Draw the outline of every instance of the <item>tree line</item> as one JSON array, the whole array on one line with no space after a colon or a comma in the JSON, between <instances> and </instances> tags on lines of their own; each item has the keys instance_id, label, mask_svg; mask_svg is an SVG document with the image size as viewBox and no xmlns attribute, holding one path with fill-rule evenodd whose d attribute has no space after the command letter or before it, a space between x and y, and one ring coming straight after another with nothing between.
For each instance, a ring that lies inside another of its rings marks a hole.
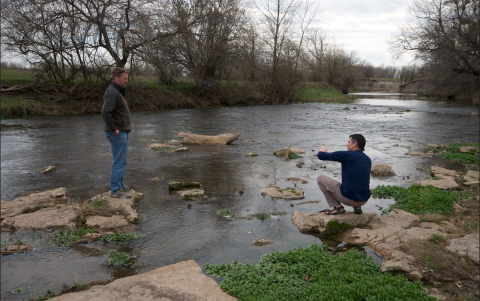
<instances>
[{"instance_id":1,"label":"tree line","mask_svg":"<svg viewBox=\"0 0 480 301\"><path fill-rule=\"evenodd\" d=\"M405 81L420 77L429 77L439 83L451 76L468 85L478 74L479 39L478 34L478 2L466 0L416 0L411 8L415 23L407 27L400 28L400 33L392 43L392 50L400 54L404 51L413 51L417 54L418 64L403 67L387 66L373 66L361 59L355 51L347 51L318 26L319 11L313 0L257 0L249 4L243 0L7 0L1 2L2 52L16 53L37 70L44 81L71 87L80 79L86 85L108 81L108 69L113 66L128 67L132 76L154 74L160 84L171 85L179 75L190 77L202 93L214 93L222 81L238 81L252 83L272 101L290 99L295 86L302 82L323 82L342 90L354 88L359 79L367 77L397 77Z\"/></svg>"}]
</instances>

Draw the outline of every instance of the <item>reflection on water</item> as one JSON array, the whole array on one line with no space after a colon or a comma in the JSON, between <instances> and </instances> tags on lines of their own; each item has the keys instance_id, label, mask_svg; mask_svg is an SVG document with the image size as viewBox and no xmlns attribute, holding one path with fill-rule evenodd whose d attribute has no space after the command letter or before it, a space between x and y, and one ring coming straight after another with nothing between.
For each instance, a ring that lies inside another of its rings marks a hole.
<instances>
[{"instance_id":1,"label":"reflection on water","mask_svg":"<svg viewBox=\"0 0 480 301\"><path fill-rule=\"evenodd\" d=\"M314 212L328 207L317 186L316 176L326 174L340 179L340 164L320 161L314 156L322 143L332 151L345 150L349 134L362 133L367 138L366 152L375 164L384 163L391 165L397 176L371 179L371 188L381 185L409 186L411 181L429 177L428 170L416 170L436 164L460 169L464 167L441 159L406 156L406 151L424 149L428 143L479 142L479 118L470 114L479 108L419 99L410 95L367 95L349 104L327 104L323 103L192 110L175 110L150 113L136 112L132 114L134 129L129 138L129 160L125 181L146 196L135 206L142 218L136 230L145 234L145 238L122 244L97 242L70 247L58 247L47 244L49 234L2 233L2 241L24 240L37 248L33 252L12 256L1 256L2 299L23 299L25 295L10 293L18 287L29 287L28 294L44 295L47 290L60 291L62 284L83 283L141 273L191 258L200 264L209 263L216 264L237 260L244 263L255 263L264 254L317 244L327 244L341 252L353 247L331 237L327 238L299 233L290 220L292 211ZM103 132L103 121L99 114L79 116L2 120L1 151L1 199L7 201L38 190L67 187L70 201L82 201L107 190L111 157L109 145ZM152 142L166 142L176 138L181 131L208 135L242 132L240 139L229 145L188 146L190 151L182 153L168 153L152 151L146 146ZM199 181L205 189L206 197L187 203L168 191L166 184L171 181ZM298 201L274 200L261 196L261 190L272 182L283 188L295 186L305 191L306 199ZM112 249L124 250L136 256L135 262L139 267L132 269L111 268L107 266L105 253ZM254 213L284 211L287 215L264 220L226 219L216 213L223 209L232 209L239 218ZM273 156L272 152L290 146L306 149L302 159L286 161ZM377 212L391 204L391 200L371 199L364 208L364 212ZM261 247L251 247L252 241L260 238L272 240L274 244ZM39 174L40 169L53 164L58 169L52 174ZM290 177L305 179L307 184L288 182ZM377 261L382 260L365 246L364 251ZM259 157L246 157L246 153L258 153ZM297 205L305 201L321 201L304 205Z\"/></svg>"}]
</instances>

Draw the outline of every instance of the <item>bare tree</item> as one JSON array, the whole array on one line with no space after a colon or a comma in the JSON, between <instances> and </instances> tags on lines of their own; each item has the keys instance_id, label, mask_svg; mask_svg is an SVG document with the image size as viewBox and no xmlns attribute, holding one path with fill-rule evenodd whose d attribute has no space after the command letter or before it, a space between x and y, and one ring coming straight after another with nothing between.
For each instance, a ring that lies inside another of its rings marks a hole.
<instances>
[{"instance_id":1,"label":"bare tree","mask_svg":"<svg viewBox=\"0 0 480 301\"><path fill-rule=\"evenodd\" d=\"M464 0L415 0L410 7L410 11L413 20L410 24L399 28L400 32L392 41L392 50L400 55L406 51L414 51L417 58L425 64L427 73L427 78L434 83L436 89L442 90L447 94L456 93L460 91L476 94L478 100L478 90L480 54L480 5L478 1Z\"/></svg>"}]
</instances>

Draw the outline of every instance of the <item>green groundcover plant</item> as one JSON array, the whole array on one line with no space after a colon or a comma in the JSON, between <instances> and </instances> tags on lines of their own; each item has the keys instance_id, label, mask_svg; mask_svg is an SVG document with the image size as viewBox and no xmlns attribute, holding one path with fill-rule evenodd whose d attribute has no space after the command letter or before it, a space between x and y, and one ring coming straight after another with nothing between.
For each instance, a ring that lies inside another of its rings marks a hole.
<instances>
[{"instance_id":1,"label":"green groundcover plant","mask_svg":"<svg viewBox=\"0 0 480 301\"><path fill-rule=\"evenodd\" d=\"M203 267L207 274L216 278L222 278L221 288L229 294L243 300L436 300L428 296L423 289L420 282L410 282L402 275L395 275L380 272L380 266L364 253L352 248L342 256L333 255L326 246L313 245L307 248L301 248L283 252L276 252L262 256L258 264L242 264L235 262L229 264L211 265L206 263Z\"/></svg>"},{"instance_id":2,"label":"green groundcover plant","mask_svg":"<svg viewBox=\"0 0 480 301\"><path fill-rule=\"evenodd\" d=\"M377 198L393 198L396 202L388 207L390 208L383 210L383 213L387 213L394 209L400 209L415 214L437 213L444 214L450 214L453 210L453 202L458 202L463 193L457 192L442 190L432 186L413 185L407 188L387 185L388 186L381 185L371 190L372 197Z\"/></svg>"}]
</instances>

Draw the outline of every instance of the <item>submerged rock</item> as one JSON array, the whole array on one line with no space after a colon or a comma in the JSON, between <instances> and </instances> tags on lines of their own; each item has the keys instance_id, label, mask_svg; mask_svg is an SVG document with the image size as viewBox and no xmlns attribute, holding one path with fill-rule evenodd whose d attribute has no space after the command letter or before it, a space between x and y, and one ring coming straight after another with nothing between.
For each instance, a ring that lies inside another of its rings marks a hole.
<instances>
[{"instance_id":1,"label":"submerged rock","mask_svg":"<svg viewBox=\"0 0 480 301\"><path fill-rule=\"evenodd\" d=\"M288 200L295 200L302 199L305 197L303 192L304 191L287 188L289 189L280 189L280 187L276 185L270 184L267 188L263 189L261 193L264 196L269 196L273 198L276 198Z\"/></svg>"},{"instance_id":2,"label":"submerged rock","mask_svg":"<svg viewBox=\"0 0 480 301\"><path fill-rule=\"evenodd\" d=\"M250 244L253 246L262 246L272 244L275 242L263 239L258 239L254 241Z\"/></svg>"},{"instance_id":3,"label":"submerged rock","mask_svg":"<svg viewBox=\"0 0 480 301\"><path fill-rule=\"evenodd\" d=\"M49 173L50 173L56 170L56 167L54 166L48 166L44 168L41 172L42 174Z\"/></svg>"},{"instance_id":4,"label":"submerged rock","mask_svg":"<svg viewBox=\"0 0 480 301\"><path fill-rule=\"evenodd\" d=\"M21 253L33 250L33 247L32 247L28 245L10 245L0 252L2 253L0 254L7 255Z\"/></svg>"}]
</instances>

